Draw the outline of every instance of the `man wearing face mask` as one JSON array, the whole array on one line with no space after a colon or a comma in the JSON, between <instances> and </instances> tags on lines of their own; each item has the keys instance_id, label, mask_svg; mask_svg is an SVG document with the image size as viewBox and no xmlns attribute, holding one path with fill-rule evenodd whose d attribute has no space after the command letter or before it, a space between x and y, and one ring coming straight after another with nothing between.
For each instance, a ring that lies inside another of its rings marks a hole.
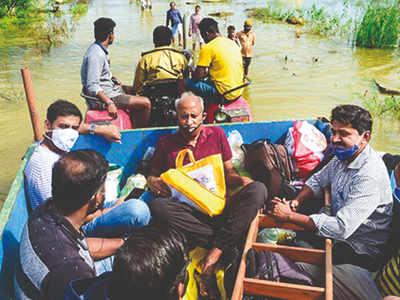
<instances>
[{"instance_id":1,"label":"man wearing face mask","mask_svg":"<svg viewBox=\"0 0 400 300\"><path fill-rule=\"evenodd\" d=\"M335 156L325 167L309 178L297 197L291 201L275 198L270 214L282 221L295 223L314 234L304 234L303 238L313 246L318 246L323 241L316 236L334 239L333 258L333 264L354 264L374 272L383 260L384 252L384 246L389 237L393 203L389 177L385 166L381 158L369 145L372 127L372 118L369 112L362 108L354 105L340 105L332 110L331 122L332 134L331 138L332 150ZM329 189L331 194L331 211L329 215L323 211L307 215L300 212L311 204L315 205L322 195L323 189Z\"/></svg>"},{"instance_id":2,"label":"man wearing face mask","mask_svg":"<svg viewBox=\"0 0 400 300\"><path fill-rule=\"evenodd\" d=\"M98 134L109 137L113 137L116 141L120 140L120 134L117 130L118 135L111 135L109 126L105 125L81 124L82 116L78 108L73 104L65 100L58 100L49 106L45 123L46 128L46 132L42 141L35 149L24 171L25 184L31 208L35 209L41 204L51 197L52 187L51 182L53 165L64 155L69 152L75 143L79 135L78 129L81 133ZM137 227L146 225L150 219L150 213L148 207L143 201L132 199L127 201L118 200L110 207L105 208L99 213L91 215L87 219L88 223L83 228L87 235L96 236L119 237L128 235ZM113 125L111 129L116 129Z\"/></svg>"},{"instance_id":3,"label":"man wearing face mask","mask_svg":"<svg viewBox=\"0 0 400 300\"><path fill-rule=\"evenodd\" d=\"M238 38L241 45L241 51L243 62L244 73L247 77L248 73L249 65L250 65L253 54L253 48L255 44L255 35L253 31L251 30L252 28L252 20L248 19L244 23L243 31L241 31L237 34L237 38Z\"/></svg>"},{"instance_id":4,"label":"man wearing face mask","mask_svg":"<svg viewBox=\"0 0 400 300\"><path fill-rule=\"evenodd\" d=\"M94 260L101 260L114 254L119 247L123 245L124 240L119 238L87 238L82 235L81 228L87 217L101 207L104 201L104 186L108 165L105 159L98 153L92 150L80 150L67 153L55 163L52 175L52 198L37 209L30 216L22 234L19 252L19 259L16 265L15 285L15 293L16 299L62 299L66 286L71 280L95 277L99 272ZM106 270L112 270L109 258Z\"/></svg>"},{"instance_id":5,"label":"man wearing face mask","mask_svg":"<svg viewBox=\"0 0 400 300\"><path fill-rule=\"evenodd\" d=\"M216 265L224 253L226 258L232 250L243 241L249 225L268 197L266 188L262 183L253 181L249 178L238 175L234 169L231 161L232 155L228 141L222 129L218 127L206 127L202 125L205 118L203 99L191 93L185 93L176 102L177 119L179 128L177 132L163 137L158 142L152 161L150 175L148 179L148 186L157 198L149 203L152 214L152 220L162 226L168 226L185 236L188 243L187 248L198 246L211 248L203 264L203 273L207 276L212 275ZM184 148L191 149L196 160L215 154L221 154L224 164L226 188L243 188L237 193L227 199L227 205L222 215L212 218L198 211L195 207L171 197L170 188L160 179L160 174L171 168L176 168L175 162L177 154ZM200 288L203 296L207 295L207 289L203 284Z\"/></svg>"}]
</instances>

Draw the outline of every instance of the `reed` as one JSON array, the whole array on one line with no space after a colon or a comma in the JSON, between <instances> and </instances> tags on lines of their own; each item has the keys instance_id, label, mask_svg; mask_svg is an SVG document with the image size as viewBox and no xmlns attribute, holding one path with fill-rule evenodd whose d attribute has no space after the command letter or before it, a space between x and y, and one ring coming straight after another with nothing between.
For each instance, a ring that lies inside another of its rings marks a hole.
<instances>
[{"instance_id":1,"label":"reed","mask_svg":"<svg viewBox=\"0 0 400 300\"><path fill-rule=\"evenodd\" d=\"M357 30L356 37L356 46L370 48L394 48L398 46L398 43L400 31L400 0L388 2L386 1L373 1L369 6Z\"/></svg>"}]
</instances>

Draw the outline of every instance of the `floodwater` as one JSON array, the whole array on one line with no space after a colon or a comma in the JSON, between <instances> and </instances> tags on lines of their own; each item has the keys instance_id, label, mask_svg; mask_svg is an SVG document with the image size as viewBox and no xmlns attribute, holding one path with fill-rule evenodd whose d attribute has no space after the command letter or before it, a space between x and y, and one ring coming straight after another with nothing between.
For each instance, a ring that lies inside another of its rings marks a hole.
<instances>
[{"instance_id":1,"label":"floodwater","mask_svg":"<svg viewBox=\"0 0 400 300\"><path fill-rule=\"evenodd\" d=\"M110 47L110 56L114 75L128 84L133 80L134 68L142 51L152 49L152 29L156 26L165 23L165 12L168 7L168 1L153 1L153 11L141 11L136 1L122 0L93 0L86 15L74 24L74 29L62 45L44 53L31 46L12 47L0 46L0 95L14 95L9 99L0 96L0 164L1 168L0 181L0 205L5 198L27 146L32 142L32 132L27 109L22 92L22 82L19 71L24 65L30 68L40 111L43 121L47 106L55 99L62 98L71 100L84 110L84 103L79 96L81 87L79 71L82 57L86 49L93 40L93 21L101 16L111 17L117 22L116 33L116 42ZM320 116L329 116L330 111L335 105L346 103L362 104L360 95L376 90L371 79L389 75L399 69L400 63L399 57L393 51L381 50L352 49L343 41L308 35L295 36L295 27L283 24L264 24L255 21L254 26L257 38L254 57L250 69L250 76L253 82L244 95L250 100L255 120L275 120L305 118L314 118ZM235 14L219 20L221 32L225 34L227 25L233 24L239 29L246 16L244 9L263 5L265 1L232 0L221 3L202 3L204 15L220 11L232 12ZM400 152L400 142L397 138L400 128L398 121L382 120L375 123L372 143L377 150L391 152ZM176 1L182 13L189 14L193 8L193 4L188 5L183 1Z\"/></svg>"}]
</instances>

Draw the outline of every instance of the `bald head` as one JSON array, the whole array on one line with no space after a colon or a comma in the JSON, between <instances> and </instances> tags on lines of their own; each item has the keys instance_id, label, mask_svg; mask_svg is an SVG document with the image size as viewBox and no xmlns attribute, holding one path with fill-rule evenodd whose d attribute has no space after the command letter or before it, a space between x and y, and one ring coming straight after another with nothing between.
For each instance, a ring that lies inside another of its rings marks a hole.
<instances>
[{"instance_id":1,"label":"bald head","mask_svg":"<svg viewBox=\"0 0 400 300\"><path fill-rule=\"evenodd\" d=\"M189 141L197 136L200 132L202 124L205 118L204 107L204 103L202 98L189 92L182 94L181 98L176 100L175 105L177 115L179 130L182 134L185 139Z\"/></svg>"}]
</instances>

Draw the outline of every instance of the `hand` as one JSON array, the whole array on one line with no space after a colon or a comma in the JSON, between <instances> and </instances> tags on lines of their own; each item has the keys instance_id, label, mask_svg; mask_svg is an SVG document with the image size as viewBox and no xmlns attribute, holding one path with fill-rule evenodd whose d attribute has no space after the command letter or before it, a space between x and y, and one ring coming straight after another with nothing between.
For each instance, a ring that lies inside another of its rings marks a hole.
<instances>
[{"instance_id":1,"label":"hand","mask_svg":"<svg viewBox=\"0 0 400 300\"><path fill-rule=\"evenodd\" d=\"M168 186L164 183L160 177L153 176L149 176L147 180L147 183L150 190L158 197L169 197L171 196L171 192Z\"/></svg>"},{"instance_id":2,"label":"hand","mask_svg":"<svg viewBox=\"0 0 400 300\"><path fill-rule=\"evenodd\" d=\"M117 108L115 104L113 103L109 103L107 106L107 110L110 116L114 119L118 118L117 117Z\"/></svg>"},{"instance_id":3,"label":"hand","mask_svg":"<svg viewBox=\"0 0 400 300\"><path fill-rule=\"evenodd\" d=\"M112 124L108 125L98 125L96 128L95 133L100 136L104 137L106 139L111 142L115 142L120 143L121 141L121 136L120 131L118 127Z\"/></svg>"},{"instance_id":4,"label":"hand","mask_svg":"<svg viewBox=\"0 0 400 300\"><path fill-rule=\"evenodd\" d=\"M253 182L254 181L250 178L245 176L240 176L242 177L243 185L243 186L247 186L249 184Z\"/></svg>"},{"instance_id":5,"label":"hand","mask_svg":"<svg viewBox=\"0 0 400 300\"><path fill-rule=\"evenodd\" d=\"M284 222L288 221L289 217L292 213L292 211L289 202L284 199L280 199L276 197L272 200L272 207L269 213L278 220L280 221L284 221Z\"/></svg>"}]
</instances>

